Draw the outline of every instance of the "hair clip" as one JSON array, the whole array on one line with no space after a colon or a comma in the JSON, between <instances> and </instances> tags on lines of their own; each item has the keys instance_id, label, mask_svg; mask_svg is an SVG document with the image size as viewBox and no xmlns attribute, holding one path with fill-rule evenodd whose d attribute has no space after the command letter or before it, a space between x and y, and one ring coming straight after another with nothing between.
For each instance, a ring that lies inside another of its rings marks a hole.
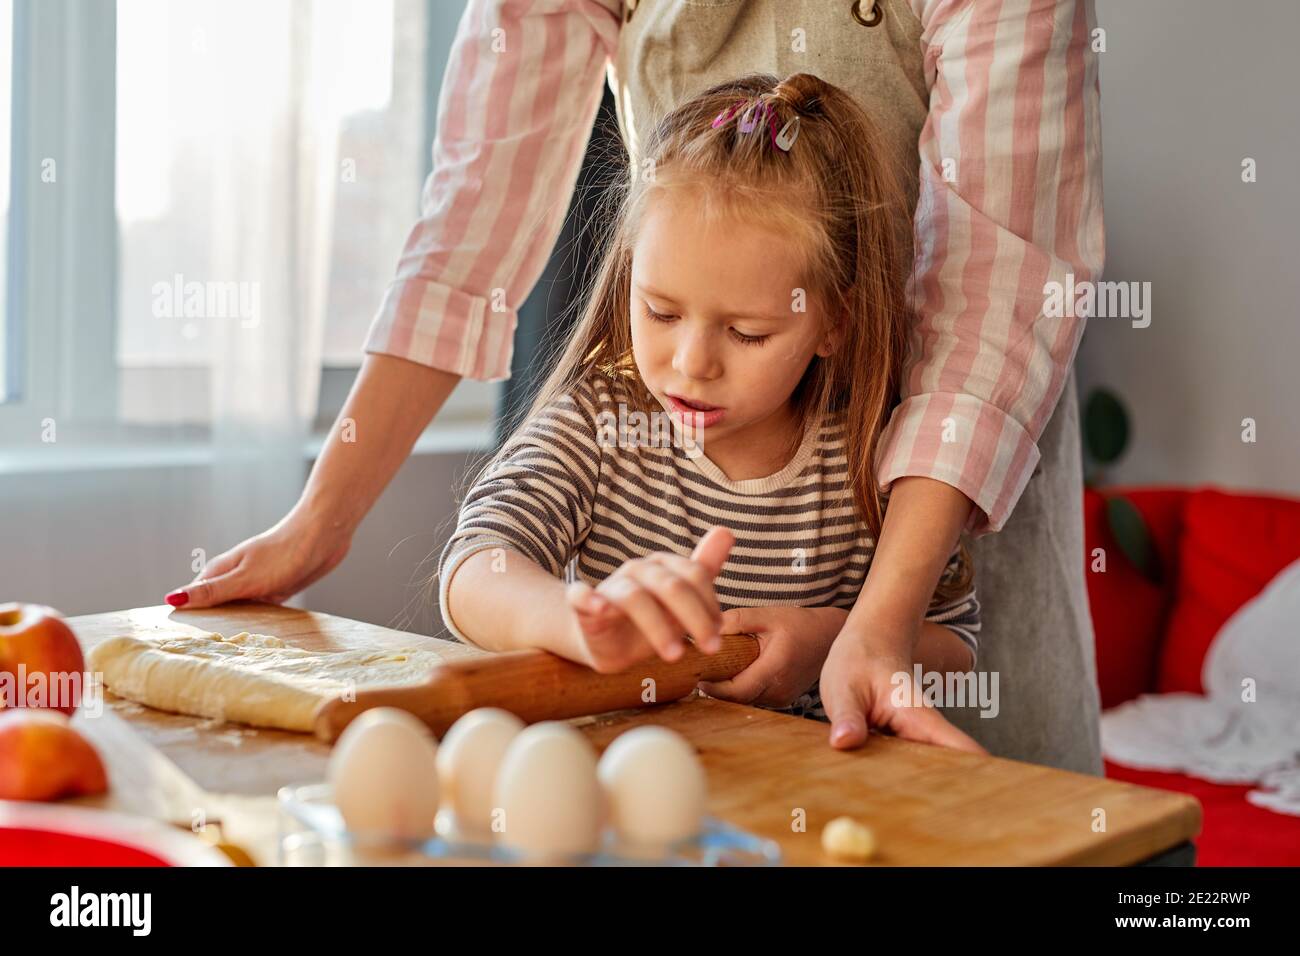
<instances>
[{"instance_id":1,"label":"hair clip","mask_svg":"<svg viewBox=\"0 0 1300 956\"><path fill-rule=\"evenodd\" d=\"M745 111L742 115L739 124L739 133L744 134L752 132L760 121L766 118L767 104L755 100Z\"/></svg>"},{"instance_id":2,"label":"hair clip","mask_svg":"<svg viewBox=\"0 0 1300 956\"><path fill-rule=\"evenodd\" d=\"M712 122L712 128L717 128L725 124L744 106L744 111L737 126L738 135L752 133L761 123L766 123L772 143L782 150L788 152L797 138L800 127L799 115L794 116L777 132L775 123L777 116L775 108L759 99L755 98L740 101L730 108L719 113Z\"/></svg>"},{"instance_id":3,"label":"hair clip","mask_svg":"<svg viewBox=\"0 0 1300 956\"><path fill-rule=\"evenodd\" d=\"M743 100L733 105L729 110L725 110L719 113L712 123L712 128L717 128L729 121L736 111L748 101Z\"/></svg>"},{"instance_id":4,"label":"hair clip","mask_svg":"<svg viewBox=\"0 0 1300 956\"><path fill-rule=\"evenodd\" d=\"M800 117L796 114L783 126L781 130L776 136L774 140L774 144L784 151L788 152L798 136L800 129Z\"/></svg>"}]
</instances>

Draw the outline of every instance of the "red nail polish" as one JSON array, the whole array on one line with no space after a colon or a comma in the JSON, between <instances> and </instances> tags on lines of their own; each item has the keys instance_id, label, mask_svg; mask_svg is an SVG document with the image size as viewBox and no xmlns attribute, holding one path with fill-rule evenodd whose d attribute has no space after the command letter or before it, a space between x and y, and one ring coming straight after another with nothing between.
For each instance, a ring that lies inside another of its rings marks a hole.
<instances>
[{"instance_id":1,"label":"red nail polish","mask_svg":"<svg viewBox=\"0 0 1300 956\"><path fill-rule=\"evenodd\" d=\"M180 607L188 603L189 597L187 593L183 590L177 590L166 595L165 599L168 604L174 607Z\"/></svg>"}]
</instances>

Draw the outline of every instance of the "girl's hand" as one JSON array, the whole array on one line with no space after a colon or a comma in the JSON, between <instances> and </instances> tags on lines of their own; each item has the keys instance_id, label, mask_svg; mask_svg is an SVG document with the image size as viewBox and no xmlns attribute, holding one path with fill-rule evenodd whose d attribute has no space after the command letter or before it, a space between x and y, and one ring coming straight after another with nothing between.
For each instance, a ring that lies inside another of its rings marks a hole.
<instances>
[{"instance_id":1,"label":"girl's hand","mask_svg":"<svg viewBox=\"0 0 1300 956\"><path fill-rule=\"evenodd\" d=\"M717 525L700 540L689 559L664 551L627 562L593 589L584 582L571 583L565 593L571 613L572 642L580 661L600 673L615 673L656 654L666 661L677 661L685 651L683 635L688 633L703 651L714 654L720 646L721 609L712 585L736 540L729 530Z\"/></svg>"},{"instance_id":2,"label":"girl's hand","mask_svg":"<svg viewBox=\"0 0 1300 956\"><path fill-rule=\"evenodd\" d=\"M903 673L909 682L914 681L912 656L882 651L856 632L844 631L831 648L821 673L819 688L824 708L832 723L830 742L836 749L850 749L865 744L870 726L885 729L900 737L980 754L988 753L979 743L950 723L937 708L925 703L920 687L913 687L912 706L897 707L892 703L896 674Z\"/></svg>"},{"instance_id":3,"label":"girl's hand","mask_svg":"<svg viewBox=\"0 0 1300 956\"><path fill-rule=\"evenodd\" d=\"M781 606L734 609L723 613L722 633L753 633L759 640L759 656L750 666L730 680L718 682L702 682L698 687L708 696L735 702L773 707L788 707L817 680L830 649L848 616L848 610L830 607L816 608Z\"/></svg>"}]
</instances>

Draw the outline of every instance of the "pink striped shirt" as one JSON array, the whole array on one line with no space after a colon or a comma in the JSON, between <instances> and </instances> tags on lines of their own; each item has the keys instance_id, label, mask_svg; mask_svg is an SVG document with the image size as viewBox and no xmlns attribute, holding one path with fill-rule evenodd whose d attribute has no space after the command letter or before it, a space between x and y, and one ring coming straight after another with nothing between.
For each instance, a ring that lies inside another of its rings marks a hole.
<instances>
[{"instance_id":1,"label":"pink striped shirt","mask_svg":"<svg viewBox=\"0 0 1300 956\"><path fill-rule=\"evenodd\" d=\"M909 0L922 25L929 112L919 140L920 189L915 218L916 253L908 290L917 313L901 401L886 430L877 467L882 489L903 476L929 476L958 488L976 504L968 529L977 535L1002 528L1040 459L1036 443L1056 405L1083 329L1082 317L1044 315L1044 284L1073 274L1075 284L1100 278L1104 257L1098 64L1090 33L1095 23L1092 0ZM394 355L477 380L507 379L519 306L536 283L560 233L622 26L620 0L470 0L455 37L439 104L433 171L425 184L422 216L413 229L365 344L365 351Z\"/></svg>"}]
</instances>

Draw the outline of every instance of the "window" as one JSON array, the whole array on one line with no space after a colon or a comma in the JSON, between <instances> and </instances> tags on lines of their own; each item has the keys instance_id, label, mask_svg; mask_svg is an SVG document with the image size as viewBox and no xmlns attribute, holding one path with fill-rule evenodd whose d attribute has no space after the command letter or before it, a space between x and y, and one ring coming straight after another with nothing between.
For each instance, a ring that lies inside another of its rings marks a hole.
<instances>
[{"instance_id":1,"label":"window","mask_svg":"<svg viewBox=\"0 0 1300 956\"><path fill-rule=\"evenodd\" d=\"M163 290L195 280L213 290L252 276L275 288L266 307L279 321L295 315L325 316L317 340L276 333L278 354L309 340L320 357L319 428L333 420L362 360L361 345L419 211L440 81L463 4L437 0L305 0L0 0L0 70L14 81L0 83L0 447L31 446L49 461L45 425L56 422L62 450L206 440L219 415L239 414L229 396L213 369L255 369L266 352L221 350L230 330L213 323L221 308L191 316L178 303L159 309ZM465 435L467 427L489 429L501 385L467 381L457 388L432 426ZM310 262L311 310L299 307L301 263ZM303 377L294 397L309 400L311 379ZM275 235L278 244L256 246L249 240ZM278 258L301 252L310 242L310 258Z\"/></svg>"},{"instance_id":2,"label":"window","mask_svg":"<svg viewBox=\"0 0 1300 956\"><path fill-rule=\"evenodd\" d=\"M217 318L155 308L158 291L169 285L178 291L194 281L237 289L238 276L217 274L212 262L231 258L214 248L240 228L228 214L240 177L286 183L293 176L259 166L292 163L293 140L285 136L281 149L233 150L242 169L231 176L232 150L212 142L216 136L232 139L267 137L258 116L240 111L250 91L283 89L298 82L285 71L303 68L302 109L327 108L336 119L322 126L336 152L338 168L332 171L332 239L328 259L322 365L354 369L361 361L361 344L418 210L423 173L426 37L424 0L342 0L324 4L148 0L131 0L117 4L117 206L120 269L117 351L120 414L125 421L156 424L206 421L208 389L205 384ZM327 374L320 419L328 423L337 409L327 399L346 390L352 374ZM233 202L260 201L244 194Z\"/></svg>"},{"instance_id":3,"label":"window","mask_svg":"<svg viewBox=\"0 0 1300 956\"><path fill-rule=\"evenodd\" d=\"M338 180L334 202L324 349L325 365L357 366L364 336L418 209L424 151L425 41L422 3L405 0L339 0L311 5L309 18L286 17L284 4L216 2L212 0L126 0L117 9L117 211L120 233L118 360L122 368L203 366L207 362L211 323L203 318L159 318L153 306L157 284L211 277L207 265L219 203L226 202L214 189L213 112L224 107L231 84L283 85L295 42L311 46L301 55L327 58L334 68L315 74L305 97L322 97L343 116L338 128ZM221 125L224 133L238 132L237 122ZM305 40L291 35L299 29L311 33Z\"/></svg>"}]
</instances>

